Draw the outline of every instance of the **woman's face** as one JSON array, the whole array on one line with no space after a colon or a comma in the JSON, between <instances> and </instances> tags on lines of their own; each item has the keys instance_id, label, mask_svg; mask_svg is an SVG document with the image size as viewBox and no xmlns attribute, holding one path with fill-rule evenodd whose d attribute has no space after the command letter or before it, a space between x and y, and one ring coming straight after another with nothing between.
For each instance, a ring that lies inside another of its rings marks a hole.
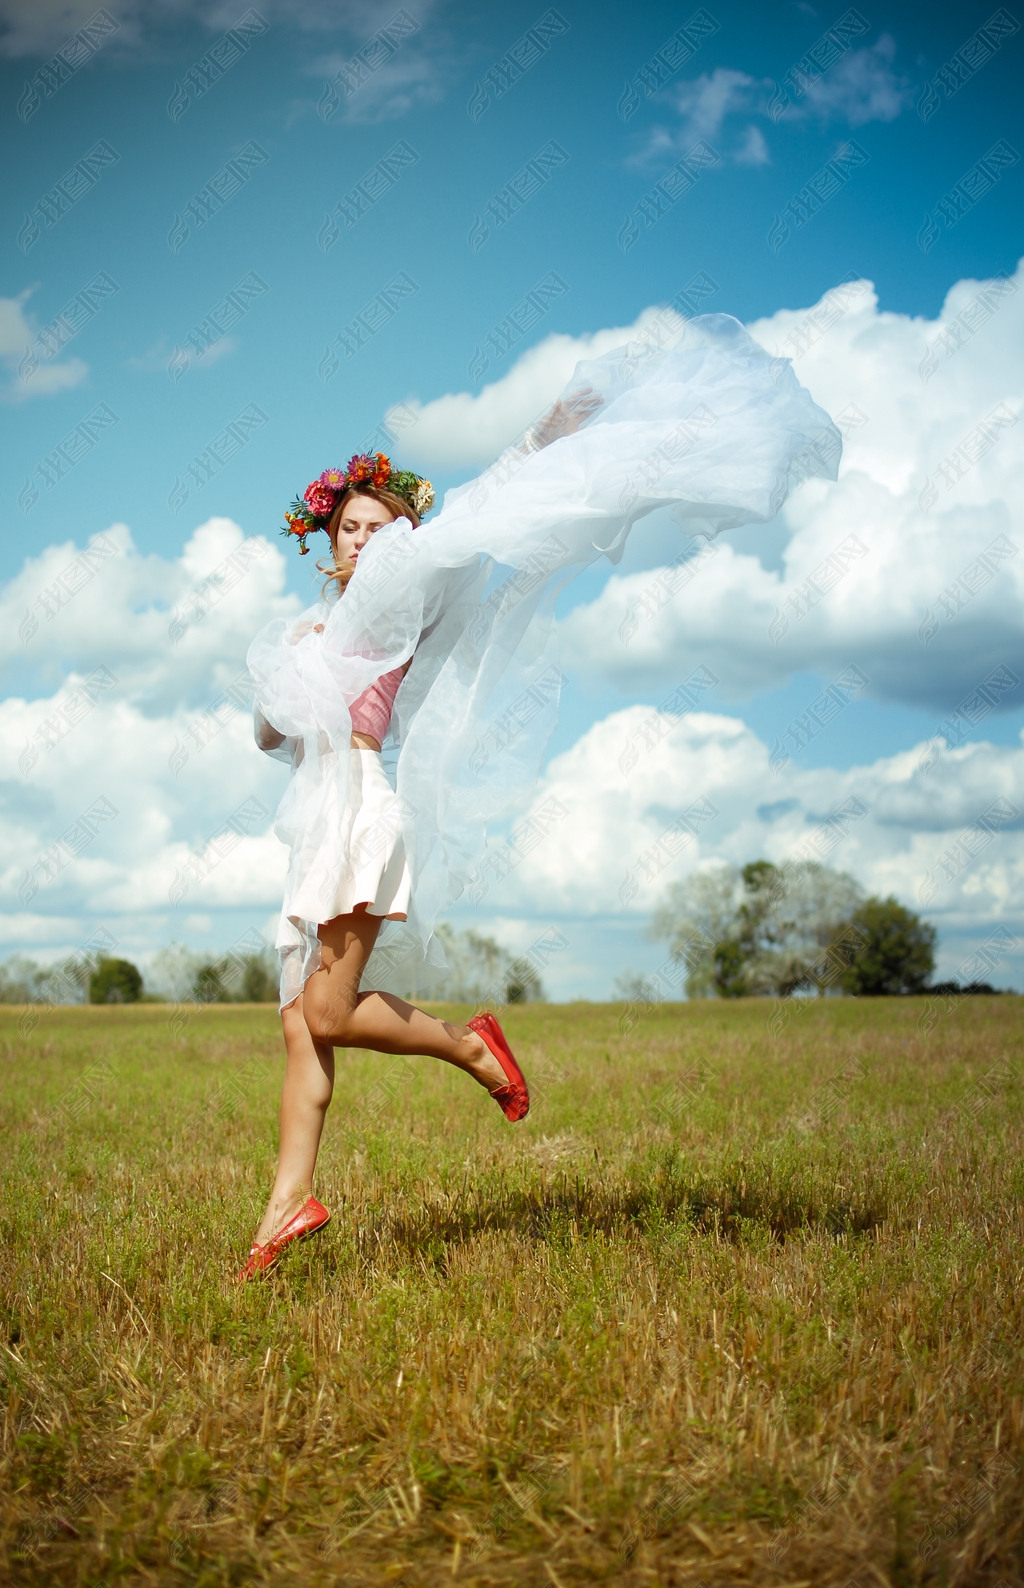
<instances>
[{"instance_id":1,"label":"woman's face","mask_svg":"<svg viewBox=\"0 0 1024 1588\"><path fill-rule=\"evenodd\" d=\"M346 502L332 538L336 561L341 564L348 563L355 565L359 552L376 530L393 520L393 515L383 504L366 495L355 494Z\"/></svg>"}]
</instances>

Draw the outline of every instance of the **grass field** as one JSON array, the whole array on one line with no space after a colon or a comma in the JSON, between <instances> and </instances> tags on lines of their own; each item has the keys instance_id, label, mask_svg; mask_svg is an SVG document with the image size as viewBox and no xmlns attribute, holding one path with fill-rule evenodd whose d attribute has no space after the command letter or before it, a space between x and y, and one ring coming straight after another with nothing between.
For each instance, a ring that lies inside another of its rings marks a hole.
<instances>
[{"instance_id":1,"label":"grass field","mask_svg":"<svg viewBox=\"0 0 1024 1588\"><path fill-rule=\"evenodd\" d=\"M434 1061L342 1052L316 1191L335 1214L327 1232L295 1248L263 1285L233 1285L271 1181L283 1046L274 1009L213 1006L188 1019L161 1005L48 1010L29 1031L16 1010L0 1010L4 1082L1 1339L4 1387L0 1579L13 1584L542 1584L998 1585L1024 1584L1023 999L1004 997L927 1005L925 1000L695 1003L628 1012L619 1004L512 1008L504 1022L535 1093L530 1118L514 1127L467 1078Z\"/></svg>"}]
</instances>

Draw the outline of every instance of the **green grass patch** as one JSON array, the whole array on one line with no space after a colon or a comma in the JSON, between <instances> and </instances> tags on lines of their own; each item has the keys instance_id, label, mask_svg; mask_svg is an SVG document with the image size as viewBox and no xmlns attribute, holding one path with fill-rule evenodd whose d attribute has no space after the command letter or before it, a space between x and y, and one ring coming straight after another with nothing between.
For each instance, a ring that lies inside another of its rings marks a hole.
<instances>
[{"instance_id":1,"label":"green grass patch","mask_svg":"<svg viewBox=\"0 0 1024 1588\"><path fill-rule=\"evenodd\" d=\"M773 1022L767 1001L661 1006L620 1035L621 1005L519 1006L503 1022L535 1092L531 1116L514 1128L465 1076L435 1061L342 1051L316 1188L335 1216L324 1234L295 1248L261 1285L234 1284L272 1180L283 1051L278 1018L267 1006L212 1006L173 1030L161 1005L49 1010L22 1036L18 1010L0 1010L4 1098L0 1203L0 1373L4 1402L0 1572L11 1584L442 1584L776 1584L1024 1584L1023 1001L973 998L932 1021L922 1000L820 1000Z\"/></svg>"}]
</instances>

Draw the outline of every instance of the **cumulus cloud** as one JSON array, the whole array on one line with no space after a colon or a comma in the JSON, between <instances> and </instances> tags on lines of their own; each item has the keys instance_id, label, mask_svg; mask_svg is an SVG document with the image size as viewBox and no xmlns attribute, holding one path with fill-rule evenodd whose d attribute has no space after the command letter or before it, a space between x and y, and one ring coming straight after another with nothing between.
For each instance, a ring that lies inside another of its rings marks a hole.
<instances>
[{"instance_id":1,"label":"cumulus cloud","mask_svg":"<svg viewBox=\"0 0 1024 1588\"><path fill-rule=\"evenodd\" d=\"M758 554L758 530L722 540L693 559L610 579L594 602L575 608L562 623L567 657L580 669L632 691L705 665L720 678L724 698L738 699L807 671L828 679L852 661L863 671L869 695L948 713L1001 666L1018 675L1024 592L1018 473L1024 342L1024 270L996 282L962 281L951 291L936 321L880 310L871 283L846 283L809 311L782 311L749 327L758 341L781 357L791 357L797 374L820 404L837 417L845 435L845 456L838 483L808 482L791 497L780 520L786 537L780 567L767 567ZM1020 679L999 696L1003 708L1024 699Z\"/></svg>"},{"instance_id":2,"label":"cumulus cloud","mask_svg":"<svg viewBox=\"0 0 1024 1588\"><path fill-rule=\"evenodd\" d=\"M50 546L27 562L0 595L0 642L7 671L22 687L0 704L0 941L44 947L81 943L87 932L68 930L73 918L134 923L130 935L144 943L156 932L179 937L203 915L231 919L240 911L264 916L281 896L286 852L272 832L272 819L286 779L285 769L259 753L252 737L251 698L243 659L253 633L269 618L298 611L301 599L285 593L285 561L278 546L245 534L230 519L214 518L198 526L175 558L140 554L126 525L116 525L79 547L72 542Z\"/></svg>"},{"instance_id":3,"label":"cumulus cloud","mask_svg":"<svg viewBox=\"0 0 1024 1588\"><path fill-rule=\"evenodd\" d=\"M23 0L0 0L0 54L15 58L39 54L56 48L88 20L96 8L87 0L36 0L30 5Z\"/></svg>"},{"instance_id":4,"label":"cumulus cloud","mask_svg":"<svg viewBox=\"0 0 1024 1588\"><path fill-rule=\"evenodd\" d=\"M703 866L728 861L812 859L851 873L867 891L895 897L938 923L949 952L999 923L1024 932L1020 885L1024 879L1024 746L1003 749L981 741L955 749L927 744L847 770L775 765L771 748L739 719L700 710L680 716L634 705L598 721L567 751L550 761L530 809L485 875L496 878L484 895L489 907L517 914L539 899L553 916L587 918L625 913L645 919L669 885Z\"/></svg>"},{"instance_id":5,"label":"cumulus cloud","mask_svg":"<svg viewBox=\"0 0 1024 1588\"><path fill-rule=\"evenodd\" d=\"M13 697L0 705L0 775L9 789L20 780L23 798L10 804L0 837L0 892L6 911L29 910L40 917L51 905L58 942L67 939L66 918L73 912L109 920L131 914L247 906L269 908L283 883L285 851L269 831L284 773L270 764L254 747L250 714L243 707L221 702L215 716L180 711L156 719L118 695L118 684L89 704L86 677L72 679L53 697L30 702Z\"/></svg>"},{"instance_id":6,"label":"cumulus cloud","mask_svg":"<svg viewBox=\"0 0 1024 1588\"><path fill-rule=\"evenodd\" d=\"M254 745L250 711L222 699L204 712L177 712L155 719L124 699L102 698L83 715L82 688L89 675L47 699L30 702L15 698L0 705L0 782L9 791L18 786L18 799L8 797L6 819L0 830L0 940L59 946L85 938L69 929L71 919L100 920L121 936L118 921L134 920L144 943L187 933L184 917L208 911L230 919L239 909L264 915L280 901L287 853L271 831L272 816L284 787L285 771L262 756ZM64 708L78 689L78 706L71 718Z\"/></svg>"},{"instance_id":7,"label":"cumulus cloud","mask_svg":"<svg viewBox=\"0 0 1024 1588\"><path fill-rule=\"evenodd\" d=\"M299 598L285 594L285 561L279 548L261 536L248 537L230 520L215 517L197 528L174 559L139 553L127 525L114 525L79 548L71 541L50 545L29 560L0 594L0 656L10 670L32 676L36 689L53 690L71 668L82 674L105 666L118 677L120 694L153 714L204 700L236 678L254 630L270 617L296 611Z\"/></svg>"}]
</instances>

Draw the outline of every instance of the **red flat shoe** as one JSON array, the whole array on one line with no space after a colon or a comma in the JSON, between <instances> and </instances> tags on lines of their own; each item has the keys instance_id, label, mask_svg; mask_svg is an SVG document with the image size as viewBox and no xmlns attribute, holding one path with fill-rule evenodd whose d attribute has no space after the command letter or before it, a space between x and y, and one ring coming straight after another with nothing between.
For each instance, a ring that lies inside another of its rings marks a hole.
<instances>
[{"instance_id":1,"label":"red flat shoe","mask_svg":"<svg viewBox=\"0 0 1024 1588\"><path fill-rule=\"evenodd\" d=\"M528 1113L530 1104L527 1083L511 1051L500 1026L493 1014L487 1012L471 1018L467 1025L482 1037L508 1078L508 1085L490 1092L490 1096L498 1103L508 1120L515 1122L523 1118Z\"/></svg>"},{"instance_id":2,"label":"red flat shoe","mask_svg":"<svg viewBox=\"0 0 1024 1588\"><path fill-rule=\"evenodd\" d=\"M241 1282L264 1275L277 1262L286 1246L293 1241L313 1234L325 1227L332 1215L318 1200L311 1196L300 1211L263 1245L253 1244L245 1267L238 1276Z\"/></svg>"}]
</instances>

